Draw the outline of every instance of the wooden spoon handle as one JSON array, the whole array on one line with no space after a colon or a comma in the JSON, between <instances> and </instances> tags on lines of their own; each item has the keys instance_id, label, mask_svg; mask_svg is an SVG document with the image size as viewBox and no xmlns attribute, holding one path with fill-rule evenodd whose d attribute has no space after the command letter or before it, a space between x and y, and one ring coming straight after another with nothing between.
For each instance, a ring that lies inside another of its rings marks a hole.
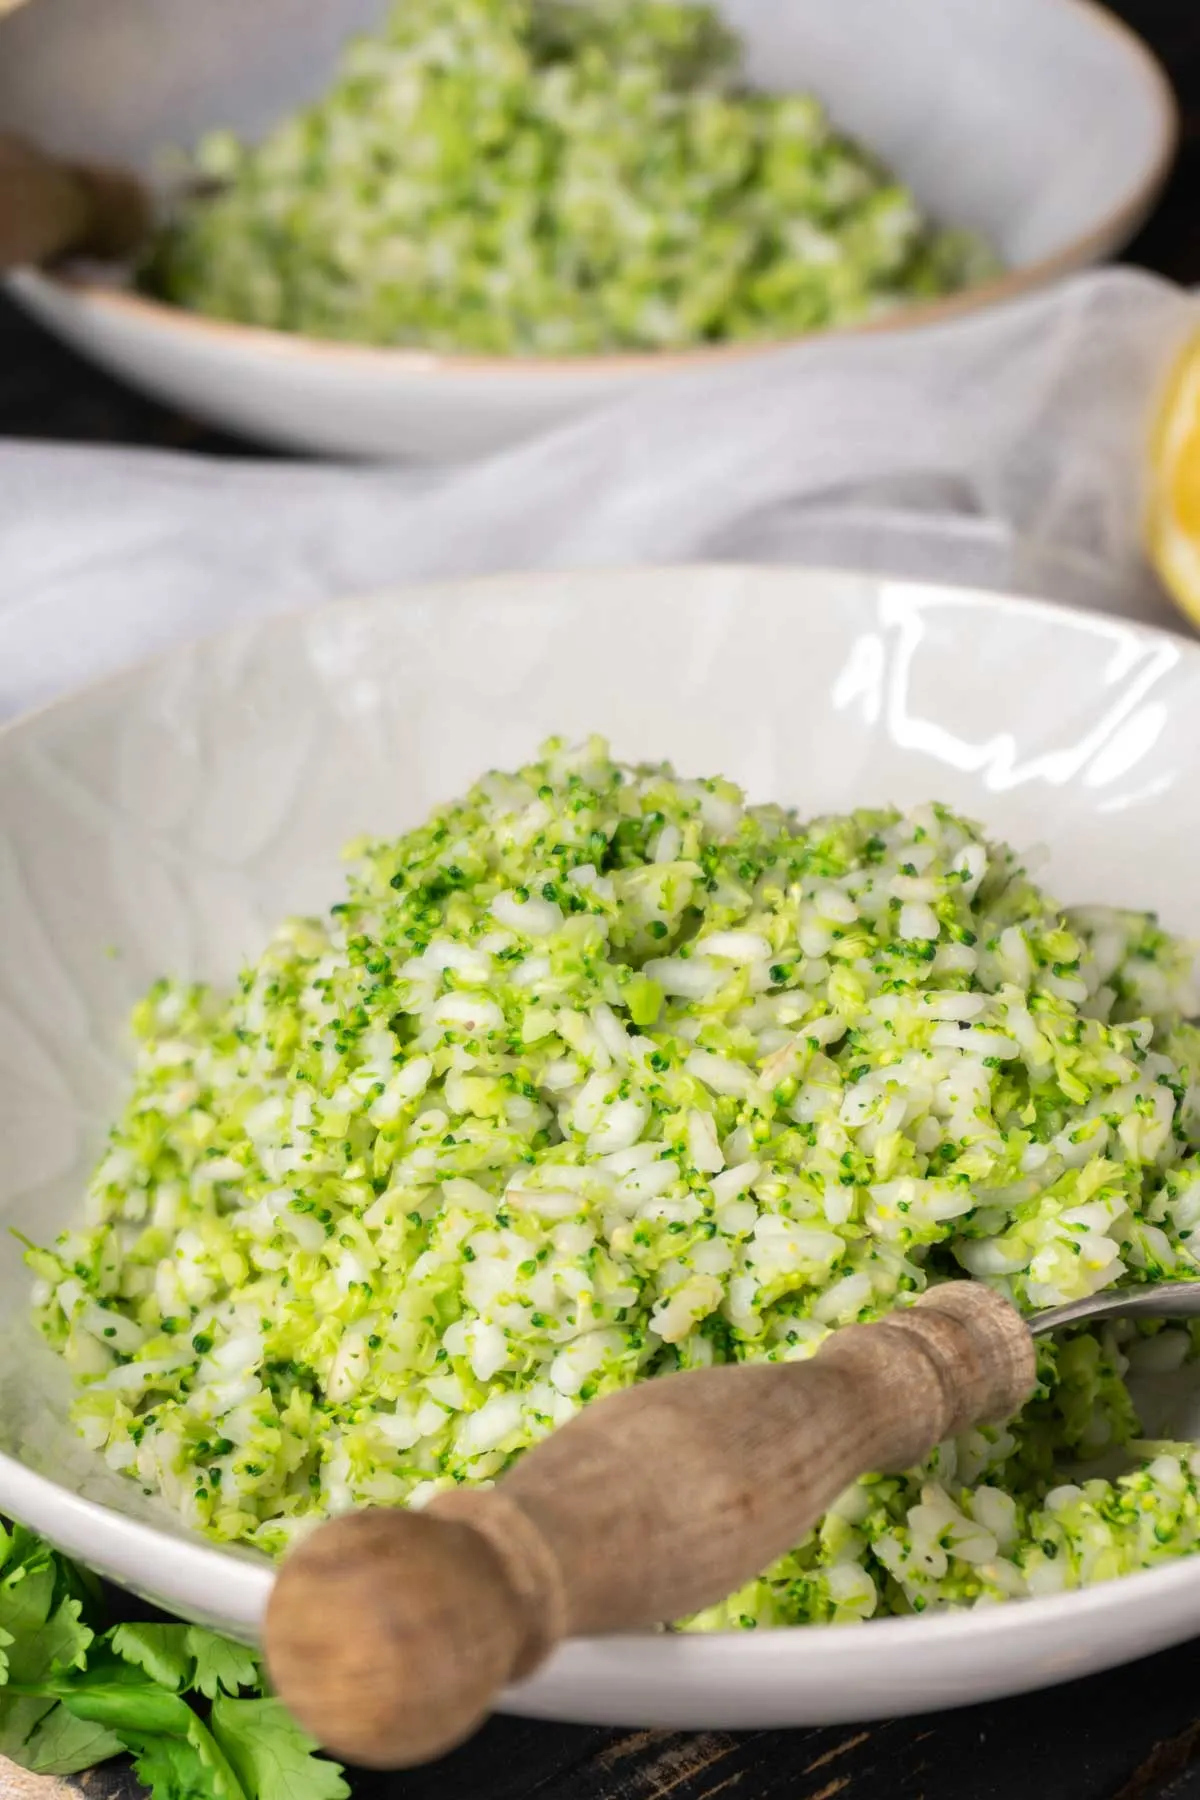
<instances>
[{"instance_id":1,"label":"wooden spoon handle","mask_svg":"<svg viewBox=\"0 0 1200 1800\"><path fill-rule=\"evenodd\" d=\"M27 265L43 265L71 253L106 259L128 256L151 230L152 210L149 196L137 180L116 170L60 162L19 139L0 135L0 271Z\"/></svg>"},{"instance_id":2,"label":"wooden spoon handle","mask_svg":"<svg viewBox=\"0 0 1200 1800\"><path fill-rule=\"evenodd\" d=\"M529 1675L564 1637L647 1628L717 1602L795 1545L846 1487L864 1472L901 1472L944 1439L1017 1412L1035 1386L1032 1337L1014 1308L979 1283L938 1286L911 1309L835 1333L808 1362L726 1366L646 1382L598 1402L532 1449L495 1488L441 1494L423 1512L373 1510L345 1516L320 1527L285 1560L272 1592L264 1627L268 1668L282 1700L317 1739L352 1762L377 1768L411 1765L448 1749L477 1726L504 1685Z\"/></svg>"}]
</instances>

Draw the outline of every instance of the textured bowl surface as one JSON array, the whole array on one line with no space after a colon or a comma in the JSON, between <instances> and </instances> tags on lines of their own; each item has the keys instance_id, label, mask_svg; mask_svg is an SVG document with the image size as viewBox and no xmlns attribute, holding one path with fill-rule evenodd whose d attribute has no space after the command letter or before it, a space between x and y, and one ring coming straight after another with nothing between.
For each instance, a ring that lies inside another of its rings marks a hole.
<instances>
[{"instance_id":1,"label":"textured bowl surface","mask_svg":"<svg viewBox=\"0 0 1200 1800\"><path fill-rule=\"evenodd\" d=\"M837 574L728 568L507 578L404 592L317 609L181 650L22 720L0 735L0 1203L6 1222L43 1241L78 1214L87 1171L123 1089L126 1013L154 976L175 971L227 982L287 912L319 909L338 896L340 846L355 834L400 831L490 766L514 766L551 733L605 732L621 757L672 759L682 772L731 774L756 798L783 798L804 812L941 797L1018 844L1050 846L1049 883L1063 900L1152 905L1173 928L1200 930L1200 832L1196 828L1200 647L1132 624L989 595ZM519 1711L602 1722L731 1728L842 1720L964 1703L1083 1674L1188 1637L1200 1618L1200 1558L1082 1593L953 1616L706 1638L654 1636L572 1644L509 1701ZM194 1540L72 1437L61 1367L25 1322L30 1279L8 1235L0 1244L0 1507L167 1608L252 1636L271 1580L265 1562Z\"/></svg>"},{"instance_id":2,"label":"textured bowl surface","mask_svg":"<svg viewBox=\"0 0 1200 1800\"><path fill-rule=\"evenodd\" d=\"M933 217L982 231L1000 251L1009 273L969 294L902 315L910 323L984 305L1111 254L1132 234L1165 175L1175 140L1175 111L1167 81L1140 42L1090 0L761 0L718 0L747 43L749 75L763 87L816 92L839 122L892 163ZM70 342L131 381L218 424L301 449L437 461L488 451L584 411L633 384L695 362L756 353L735 347L681 355L590 357L560 362L438 356L405 349L361 349L216 323L101 287L21 273L12 282L18 299ZM323 88L344 37L375 23L389 0L254 0L103 0L40 0L0 21L0 130L19 130L64 153L115 160L146 169L165 145L190 143L207 126L224 123L252 135Z\"/></svg>"}]
</instances>

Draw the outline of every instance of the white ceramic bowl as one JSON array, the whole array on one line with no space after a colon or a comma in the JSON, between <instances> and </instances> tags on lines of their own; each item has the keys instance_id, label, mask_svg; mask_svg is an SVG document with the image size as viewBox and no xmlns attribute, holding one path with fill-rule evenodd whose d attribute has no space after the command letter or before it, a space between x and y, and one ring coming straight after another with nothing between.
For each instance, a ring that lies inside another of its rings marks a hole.
<instances>
[{"instance_id":1,"label":"white ceramic bowl","mask_svg":"<svg viewBox=\"0 0 1200 1800\"><path fill-rule=\"evenodd\" d=\"M0 735L0 1205L7 1222L44 1241L78 1213L87 1169L123 1088L122 1030L130 1005L165 970L228 981L281 915L326 905L341 888L337 849L351 835L401 830L487 767L517 764L551 732L606 732L621 756L673 758L682 770L728 772L759 798L782 797L805 811L942 796L1019 844L1050 843L1052 883L1063 898L1154 906L1173 927L1200 928L1200 834L1196 827L1200 646L1124 622L999 597L846 575L730 568L515 577L349 602L247 629L168 656L33 715ZM1078 1594L958 1615L720 1637L648 1636L572 1644L506 1702L515 1711L598 1722L728 1728L828 1722L962 1704L1080 1675L1176 1642L1200 1628L1200 1558ZM251 1637L271 1581L264 1561L196 1541L69 1433L62 1368L27 1325L29 1277L7 1235L0 1244L0 1508L165 1607Z\"/></svg>"},{"instance_id":2,"label":"white ceramic bowl","mask_svg":"<svg viewBox=\"0 0 1200 1800\"><path fill-rule=\"evenodd\" d=\"M1160 69L1135 37L1089 0L719 0L747 42L750 75L764 87L816 91L841 123L883 154L938 219L981 230L1000 251L1009 273L969 294L904 314L911 324L990 303L1110 254L1131 235L1152 201L1171 159L1176 127L1174 103ZM280 444L325 453L445 460L492 450L682 366L762 352L744 348L554 361L445 356L415 350L355 348L208 321L96 283L20 273L13 294L43 322L105 366L203 418ZM323 87L343 37L376 21L388 0L203 0L40 0L0 21L0 128L23 131L55 149L148 168L155 153L220 122L252 135Z\"/></svg>"}]
</instances>

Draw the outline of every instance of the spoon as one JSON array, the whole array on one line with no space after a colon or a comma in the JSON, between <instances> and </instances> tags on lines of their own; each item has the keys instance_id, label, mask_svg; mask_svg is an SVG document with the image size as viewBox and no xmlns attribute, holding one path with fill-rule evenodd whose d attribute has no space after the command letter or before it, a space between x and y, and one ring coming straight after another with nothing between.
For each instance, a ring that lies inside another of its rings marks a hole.
<instances>
[{"instance_id":1,"label":"spoon","mask_svg":"<svg viewBox=\"0 0 1200 1800\"><path fill-rule=\"evenodd\" d=\"M1112 1317L1200 1317L1200 1280L1105 1293L1024 1319L1010 1303L979 1282L948 1282L878 1322L836 1330L807 1361L716 1366L638 1384L591 1405L525 1455L492 1489L441 1493L422 1511L378 1509L344 1515L318 1527L283 1561L264 1619L267 1663L277 1692L306 1730L348 1761L371 1767L407 1767L440 1754L471 1733L507 1684L527 1678L565 1638L640 1630L714 1605L794 1546L851 1482L867 1472L896 1473L917 1464L941 1441L1015 1415L1035 1389L1035 1339L1068 1325Z\"/></svg>"},{"instance_id":2,"label":"spoon","mask_svg":"<svg viewBox=\"0 0 1200 1800\"><path fill-rule=\"evenodd\" d=\"M105 167L65 162L53 157L21 139L0 135L0 272L21 266L49 264L71 254L107 261L124 258L137 249L151 229L156 207L149 191L131 174Z\"/></svg>"}]
</instances>

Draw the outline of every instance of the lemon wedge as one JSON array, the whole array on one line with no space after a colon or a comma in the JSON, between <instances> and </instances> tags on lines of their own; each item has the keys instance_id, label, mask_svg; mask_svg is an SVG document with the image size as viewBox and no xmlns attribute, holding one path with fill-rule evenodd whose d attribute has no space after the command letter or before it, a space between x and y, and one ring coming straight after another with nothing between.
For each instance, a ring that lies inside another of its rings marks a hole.
<instances>
[{"instance_id":1,"label":"lemon wedge","mask_svg":"<svg viewBox=\"0 0 1200 1800\"><path fill-rule=\"evenodd\" d=\"M1147 549L1157 575L1193 623L1200 625L1200 336L1195 337L1181 355L1169 379L1152 438L1146 532Z\"/></svg>"}]
</instances>

